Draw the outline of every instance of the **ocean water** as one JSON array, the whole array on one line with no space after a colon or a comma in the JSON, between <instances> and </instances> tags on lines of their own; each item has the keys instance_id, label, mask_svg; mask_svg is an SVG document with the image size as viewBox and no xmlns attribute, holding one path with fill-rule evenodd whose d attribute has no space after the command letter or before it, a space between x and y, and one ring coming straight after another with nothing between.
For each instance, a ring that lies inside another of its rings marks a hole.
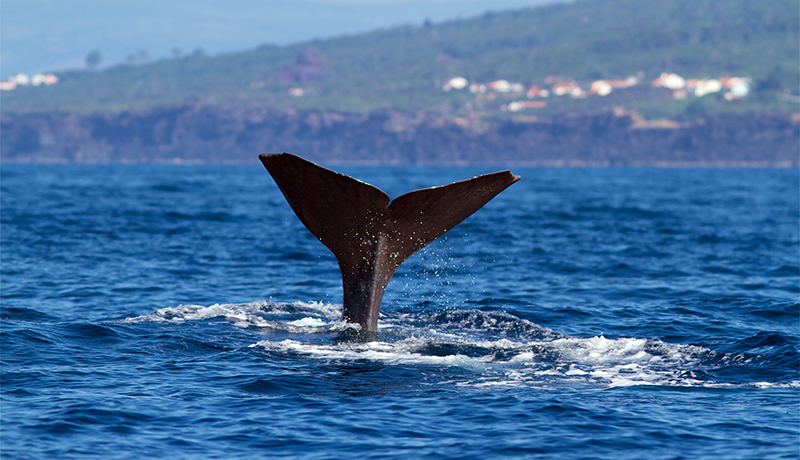
<instances>
[{"instance_id":1,"label":"ocean water","mask_svg":"<svg viewBox=\"0 0 800 460\"><path fill-rule=\"evenodd\" d=\"M469 219L403 264L386 290L377 338L359 339L341 319L341 279L333 256L302 227L265 170L256 166L156 166L2 165L1 175L0 454L4 459L73 458L311 458L766 459L800 457L800 230L798 170L761 169L512 168L523 178ZM443 184L501 168L343 167L337 169L385 189L392 197L417 188Z\"/></svg>"}]
</instances>

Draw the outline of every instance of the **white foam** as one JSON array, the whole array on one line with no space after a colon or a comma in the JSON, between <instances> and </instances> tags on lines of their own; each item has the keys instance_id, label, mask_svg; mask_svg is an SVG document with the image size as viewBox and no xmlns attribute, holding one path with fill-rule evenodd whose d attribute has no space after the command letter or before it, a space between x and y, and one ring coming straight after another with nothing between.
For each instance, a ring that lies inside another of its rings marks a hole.
<instances>
[{"instance_id":1,"label":"white foam","mask_svg":"<svg viewBox=\"0 0 800 460\"><path fill-rule=\"evenodd\" d=\"M137 323L142 322L158 322L181 323L188 321L205 321L218 318L222 318L233 322L235 326L243 328L252 327L281 329L293 332L307 332L311 328L323 328L329 330L345 329L348 325L339 320L341 313L341 306L333 304L326 304L319 302L298 302L286 303L261 301L247 303L229 304L215 304L210 306L194 305L180 305L176 307L162 308L151 314L125 319L121 322ZM298 319L288 320L278 317L299 317Z\"/></svg>"},{"instance_id":2,"label":"white foam","mask_svg":"<svg viewBox=\"0 0 800 460\"><path fill-rule=\"evenodd\" d=\"M321 327L328 326L328 323L318 318L307 317L299 320L291 321L286 323L293 326L302 327Z\"/></svg>"},{"instance_id":3,"label":"white foam","mask_svg":"<svg viewBox=\"0 0 800 460\"><path fill-rule=\"evenodd\" d=\"M697 357L710 352L702 347L668 344L651 340L631 338L609 339L602 336L587 338L564 337L549 341L528 342L537 352L527 351L514 356L509 362L526 364L527 381L543 376L561 376L564 382L591 382L607 385L612 387L638 385L704 385L703 381L682 375L694 363L698 361ZM541 361L543 356L551 356L555 361L554 365L548 368L535 364Z\"/></svg>"},{"instance_id":4,"label":"white foam","mask_svg":"<svg viewBox=\"0 0 800 460\"><path fill-rule=\"evenodd\" d=\"M557 349L567 360L590 364L600 364L622 362L637 362L648 361L653 357L643 350L647 342L645 339L639 339L623 338L614 340L599 336L586 339L576 338L564 338L553 341L550 345Z\"/></svg>"},{"instance_id":5,"label":"white foam","mask_svg":"<svg viewBox=\"0 0 800 460\"><path fill-rule=\"evenodd\" d=\"M183 305L161 309L151 314L123 320L127 322L168 322L205 321L222 318L241 328L268 328L298 335L298 340L261 340L251 346L270 352L278 352L327 361L374 361L392 365L419 365L460 368L479 376L457 383L461 385L488 386L530 385L598 385L606 387L642 385L695 386L714 386L718 384L698 379L695 372L700 359L714 353L706 348L635 338L610 339L602 336L585 338L564 336L508 314L471 311L466 315L454 314L452 322L430 325L425 313L387 314L379 324L382 331L399 341L342 342L314 339L315 334L341 331L359 326L345 323L340 319L341 305L312 302L287 303L259 301L238 304ZM513 326L524 325L527 332L512 336L503 321ZM763 382L752 385L761 388L774 388L773 384ZM487 330L478 329L475 324L489 325Z\"/></svg>"},{"instance_id":6,"label":"white foam","mask_svg":"<svg viewBox=\"0 0 800 460\"><path fill-rule=\"evenodd\" d=\"M249 346L260 347L269 351L290 352L318 359L348 361L365 360L378 361L388 364L421 364L443 366L454 366L481 372L488 366L481 360L458 354L443 356L438 356L421 354L417 351L427 345L427 341L415 338L410 338L397 342L389 343L381 341L345 343L333 345L304 342L288 339L280 341L273 341L263 340Z\"/></svg>"},{"instance_id":7,"label":"white foam","mask_svg":"<svg viewBox=\"0 0 800 460\"><path fill-rule=\"evenodd\" d=\"M778 382L780 383L772 382L757 382L752 384L752 386L762 389L782 389L786 388L791 389L800 389L800 379L795 381L785 382Z\"/></svg>"},{"instance_id":8,"label":"white foam","mask_svg":"<svg viewBox=\"0 0 800 460\"><path fill-rule=\"evenodd\" d=\"M589 384L613 387L639 385L674 385L685 386L704 385L703 381L682 375L686 369L686 364L697 360L693 357L708 350L684 345L673 345L633 338L610 339L600 336L589 338L565 337L550 341L468 340L443 341L439 338L423 337L412 337L392 343L382 342L327 344L291 340L275 341L263 340L250 346L272 351L292 353L315 359L352 361L361 360L379 361L388 364L404 364L454 366L483 375L475 380L459 384L480 386L554 384L554 379L562 384ZM425 354L425 349L436 344L440 345L479 347L486 348L487 352L484 356L468 356L458 353L444 356ZM511 356L505 359L495 359L497 350ZM659 354L651 354L647 349L657 350Z\"/></svg>"}]
</instances>

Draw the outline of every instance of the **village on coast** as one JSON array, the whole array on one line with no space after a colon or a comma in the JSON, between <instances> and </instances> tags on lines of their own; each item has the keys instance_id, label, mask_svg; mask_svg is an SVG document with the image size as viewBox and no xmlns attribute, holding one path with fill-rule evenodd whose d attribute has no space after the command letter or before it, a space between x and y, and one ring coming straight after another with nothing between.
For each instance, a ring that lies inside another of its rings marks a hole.
<instances>
[{"instance_id":1,"label":"village on coast","mask_svg":"<svg viewBox=\"0 0 800 460\"><path fill-rule=\"evenodd\" d=\"M526 98L512 101L501 106L502 111L516 112L528 109L536 109L548 107L545 98L552 96L568 96L576 99L594 96L604 97L615 91L621 91L639 85L642 76L630 76L624 79L598 80L591 82L586 90L572 79L551 76L546 78L542 84L523 85L502 79L486 83L471 82L463 77L453 77L444 84L442 89L446 92L464 90L477 94L489 93L491 101L493 93L502 93L512 96L523 96ZM749 94L752 79L747 77L692 78L688 79L674 73L663 73L651 82L652 88L664 88L671 91L674 99L679 100L722 92L725 100L741 99Z\"/></svg>"}]
</instances>

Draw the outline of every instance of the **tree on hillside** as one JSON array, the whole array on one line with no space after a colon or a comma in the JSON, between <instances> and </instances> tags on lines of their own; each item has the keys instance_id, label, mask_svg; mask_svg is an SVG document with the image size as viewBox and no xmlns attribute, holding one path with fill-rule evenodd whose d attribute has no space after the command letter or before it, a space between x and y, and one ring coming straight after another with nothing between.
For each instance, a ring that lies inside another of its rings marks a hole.
<instances>
[{"instance_id":1,"label":"tree on hillside","mask_svg":"<svg viewBox=\"0 0 800 460\"><path fill-rule=\"evenodd\" d=\"M92 51L87 55L85 59L87 67L91 70L95 70L99 64L102 60L102 58L98 51Z\"/></svg>"}]
</instances>

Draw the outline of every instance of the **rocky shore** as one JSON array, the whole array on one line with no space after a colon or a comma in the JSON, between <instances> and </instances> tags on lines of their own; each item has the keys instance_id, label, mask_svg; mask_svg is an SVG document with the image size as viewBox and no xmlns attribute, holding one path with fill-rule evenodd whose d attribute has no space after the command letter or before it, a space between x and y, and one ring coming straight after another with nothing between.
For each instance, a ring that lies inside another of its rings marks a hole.
<instances>
[{"instance_id":1,"label":"rocky shore","mask_svg":"<svg viewBox=\"0 0 800 460\"><path fill-rule=\"evenodd\" d=\"M292 152L325 164L447 164L692 166L798 167L800 153L800 116L743 114L685 123L645 120L635 112L621 110L547 118L527 116L497 120L404 112L388 110L366 114L292 110L278 112L231 110L191 103L116 113L71 114L59 113L2 114L1 160L5 163L254 163L261 152Z\"/></svg>"}]
</instances>

